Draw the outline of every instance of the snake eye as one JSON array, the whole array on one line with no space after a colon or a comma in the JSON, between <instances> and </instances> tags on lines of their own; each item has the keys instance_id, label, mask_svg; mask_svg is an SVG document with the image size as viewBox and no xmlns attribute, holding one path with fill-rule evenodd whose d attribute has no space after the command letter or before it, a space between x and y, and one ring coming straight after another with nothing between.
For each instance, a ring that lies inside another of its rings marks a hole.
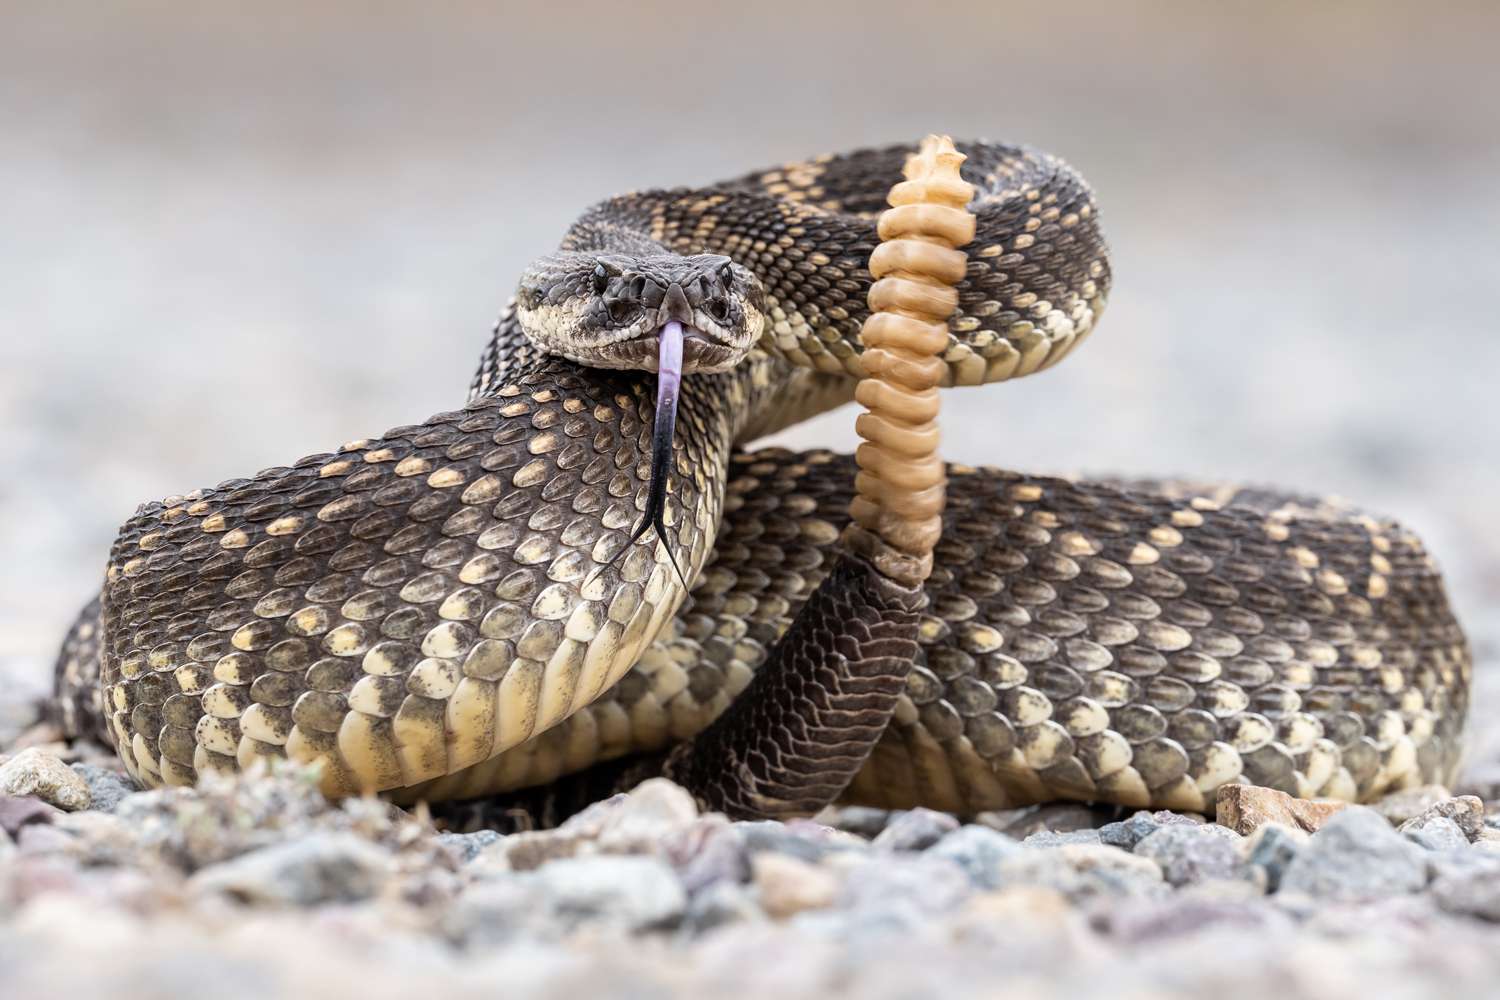
<instances>
[{"instance_id":1,"label":"snake eye","mask_svg":"<svg viewBox=\"0 0 1500 1000\"><path fill-rule=\"evenodd\" d=\"M596 264L592 277L592 285L595 293L603 295L608 285L609 274L602 264Z\"/></svg>"},{"instance_id":2,"label":"snake eye","mask_svg":"<svg viewBox=\"0 0 1500 1000\"><path fill-rule=\"evenodd\" d=\"M726 262L719 270L718 275L720 282L726 289L732 287L734 282L734 274L732 265Z\"/></svg>"}]
</instances>

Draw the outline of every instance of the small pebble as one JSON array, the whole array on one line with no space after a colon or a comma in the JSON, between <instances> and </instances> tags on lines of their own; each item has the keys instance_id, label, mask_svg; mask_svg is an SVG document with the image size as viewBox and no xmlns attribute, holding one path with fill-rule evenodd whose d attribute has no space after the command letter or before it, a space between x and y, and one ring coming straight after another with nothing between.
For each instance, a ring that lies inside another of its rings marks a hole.
<instances>
[{"instance_id":1,"label":"small pebble","mask_svg":"<svg viewBox=\"0 0 1500 1000\"><path fill-rule=\"evenodd\" d=\"M1212 879L1233 879L1243 874L1239 846L1240 838L1226 828L1210 824L1197 825L1167 825L1157 830L1139 842L1133 850L1136 855L1155 861L1160 867L1166 881L1171 885L1180 886Z\"/></svg>"},{"instance_id":2,"label":"small pebble","mask_svg":"<svg viewBox=\"0 0 1500 1000\"><path fill-rule=\"evenodd\" d=\"M91 800L90 809L110 813L125 798L140 791L127 775L115 769L87 763L76 763L70 766L74 772L84 779L90 791Z\"/></svg>"},{"instance_id":3,"label":"small pebble","mask_svg":"<svg viewBox=\"0 0 1500 1000\"><path fill-rule=\"evenodd\" d=\"M1437 878L1432 887L1432 895L1438 906L1448 912L1500 923L1500 867L1480 872L1468 872Z\"/></svg>"},{"instance_id":4,"label":"small pebble","mask_svg":"<svg viewBox=\"0 0 1500 1000\"><path fill-rule=\"evenodd\" d=\"M475 859L487 848L501 840L501 834L492 830L483 830L470 833L445 833L438 835L438 842L454 850L461 861L466 863Z\"/></svg>"},{"instance_id":5,"label":"small pebble","mask_svg":"<svg viewBox=\"0 0 1500 1000\"><path fill-rule=\"evenodd\" d=\"M869 854L844 856L830 860L830 865L840 869L842 884L840 904L852 909L869 911L907 909L914 915L931 917L951 911L975 890L966 873L957 863L928 852L920 855L907 853L896 857Z\"/></svg>"},{"instance_id":6,"label":"small pebble","mask_svg":"<svg viewBox=\"0 0 1500 1000\"><path fill-rule=\"evenodd\" d=\"M899 815L888 810L859 806L844 806L840 807L830 807L814 817L815 821L827 826L863 837L872 839L882 832L893 816Z\"/></svg>"},{"instance_id":7,"label":"small pebble","mask_svg":"<svg viewBox=\"0 0 1500 1000\"><path fill-rule=\"evenodd\" d=\"M1063 832L1040 831L1027 836L1022 842L1023 846L1035 849L1056 847L1073 844L1099 844L1103 843L1100 831L1096 829L1088 829Z\"/></svg>"},{"instance_id":8,"label":"small pebble","mask_svg":"<svg viewBox=\"0 0 1500 1000\"><path fill-rule=\"evenodd\" d=\"M1121 811L1118 806L1096 806L1070 802L1054 802L1003 810L983 812L974 817L974 822L1018 839L1040 832L1056 832L1061 833L1097 828L1116 819Z\"/></svg>"},{"instance_id":9,"label":"small pebble","mask_svg":"<svg viewBox=\"0 0 1500 1000\"><path fill-rule=\"evenodd\" d=\"M1099 914L1094 918L1094 926L1120 945L1135 950L1157 944L1165 944L1202 934L1219 932L1228 934L1231 938L1264 933L1291 930L1295 924L1288 916L1266 901L1240 898L1216 899L1178 894L1133 902Z\"/></svg>"},{"instance_id":10,"label":"small pebble","mask_svg":"<svg viewBox=\"0 0 1500 1000\"><path fill-rule=\"evenodd\" d=\"M1152 860L1110 846L1089 844L1075 844L1055 848L1024 850L1000 862L998 876L1002 886L1038 886L1054 890L1075 903L1101 898L1152 896L1164 891L1161 868Z\"/></svg>"},{"instance_id":11,"label":"small pebble","mask_svg":"<svg viewBox=\"0 0 1500 1000\"><path fill-rule=\"evenodd\" d=\"M379 891L392 864L385 851L351 834L314 832L295 840L288 841L245 854L237 858L203 869L190 880L190 887L204 893L223 893L247 903L305 906L324 902L349 902L367 898Z\"/></svg>"},{"instance_id":12,"label":"small pebble","mask_svg":"<svg viewBox=\"0 0 1500 1000\"><path fill-rule=\"evenodd\" d=\"M761 908L773 918L783 919L806 910L827 908L832 905L838 895L840 886L838 878L831 872L792 855L761 852L752 857L752 878Z\"/></svg>"},{"instance_id":13,"label":"small pebble","mask_svg":"<svg viewBox=\"0 0 1500 1000\"><path fill-rule=\"evenodd\" d=\"M1219 787L1216 799L1216 824L1246 836L1268 823L1275 823L1288 828L1310 832L1321 828L1328 820L1346 807L1347 802L1299 799L1278 790L1259 786L1228 784Z\"/></svg>"},{"instance_id":14,"label":"small pebble","mask_svg":"<svg viewBox=\"0 0 1500 1000\"><path fill-rule=\"evenodd\" d=\"M1444 819L1451 821L1457 826L1468 841L1472 842L1478 838L1485 826L1485 812L1483 802L1474 795L1445 798L1431 804L1419 814L1400 824L1402 831L1418 829L1435 820Z\"/></svg>"},{"instance_id":15,"label":"small pebble","mask_svg":"<svg viewBox=\"0 0 1500 1000\"><path fill-rule=\"evenodd\" d=\"M716 882L690 897L682 922L683 930L692 937L729 925L764 922L767 918L752 891L745 886L732 882Z\"/></svg>"},{"instance_id":16,"label":"small pebble","mask_svg":"<svg viewBox=\"0 0 1500 1000\"><path fill-rule=\"evenodd\" d=\"M32 795L49 804L65 811L74 811L88 808L91 801L89 786L85 780L54 755L35 747L29 747L12 756L0 769L0 794L14 796Z\"/></svg>"},{"instance_id":17,"label":"small pebble","mask_svg":"<svg viewBox=\"0 0 1500 1000\"><path fill-rule=\"evenodd\" d=\"M1400 833L1415 844L1429 851L1448 851L1461 849L1469 846L1469 839L1455 821L1443 816L1429 816L1424 815L1407 821L1400 827Z\"/></svg>"},{"instance_id":18,"label":"small pebble","mask_svg":"<svg viewBox=\"0 0 1500 1000\"><path fill-rule=\"evenodd\" d=\"M565 926L598 923L636 932L669 926L682 917L687 905L687 896L671 869L655 857L599 855L564 859L551 863L520 877L536 883L546 904Z\"/></svg>"},{"instance_id":19,"label":"small pebble","mask_svg":"<svg viewBox=\"0 0 1500 1000\"><path fill-rule=\"evenodd\" d=\"M550 940L561 936L562 928L550 926L549 901L545 898L542 886L527 873L507 873L502 877L486 878L465 887L461 894L440 912L437 925L446 938L454 943L480 951L506 946L519 939Z\"/></svg>"},{"instance_id":20,"label":"small pebble","mask_svg":"<svg viewBox=\"0 0 1500 1000\"><path fill-rule=\"evenodd\" d=\"M986 827L977 825L966 825L945 836L925 853L951 861L964 871L975 886L982 889L997 889L1001 887L1000 867L1006 859L1015 856L1024 850L1014 839Z\"/></svg>"},{"instance_id":21,"label":"small pebble","mask_svg":"<svg viewBox=\"0 0 1500 1000\"><path fill-rule=\"evenodd\" d=\"M1447 788L1437 785L1427 785L1392 793L1368 806L1394 826L1399 826L1443 802L1454 798Z\"/></svg>"},{"instance_id":22,"label":"small pebble","mask_svg":"<svg viewBox=\"0 0 1500 1000\"><path fill-rule=\"evenodd\" d=\"M60 810L33 796L13 796L5 795L0 797L0 835L0 839L16 838L24 826L40 823L48 823L61 814Z\"/></svg>"},{"instance_id":23,"label":"small pebble","mask_svg":"<svg viewBox=\"0 0 1500 1000\"><path fill-rule=\"evenodd\" d=\"M1129 851L1134 849L1139 842L1157 830L1168 825L1201 825L1202 821L1194 817L1165 811L1138 811L1126 820L1111 823L1099 828L1100 842Z\"/></svg>"},{"instance_id":24,"label":"small pebble","mask_svg":"<svg viewBox=\"0 0 1500 1000\"><path fill-rule=\"evenodd\" d=\"M861 838L804 820L794 820L787 823L772 821L740 821L734 823L734 828L743 838L746 850L751 853L766 852L784 854L815 863L835 852L867 849L869 844Z\"/></svg>"},{"instance_id":25,"label":"small pebble","mask_svg":"<svg viewBox=\"0 0 1500 1000\"><path fill-rule=\"evenodd\" d=\"M950 814L924 809L915 809L893 814L889 822L873 841L871 846L894 851L922 851L960 827L958 820Z\"/></svg>"},{"instance_id":26,"label":"small pebble","mask_svg":"<svg viewBox=\"0 0 1500 1000\"><path fill-rule=\"evenodd\" d=\"M665 838L661 846L661 854L674 868L686 891L696 893L705 887L725 882L740 883L748 880L750 872L746 842L741 830L720 814L708 814Z\"/></svg>"},{"instance_id":27,"label":"small pebble","mask_svg":"<svg viewBox=\"0 0 1500 1000\"><path fill-rule=\"evenodd\" d=\"M1278 890L1287 868L1296 857L1308 840L1308 834L1274 823L1267 823L1259 828L1248 840L1245 849L1247 862L1250 866L1263 872L1267 891L1273 893Z\"/></svg>"},{"instance_id":28,"label":"small pebble","mask_svg":"<svg viewBox=\"0 0 1500 1000\"><path fill-rule=\"evenodd\" d=\"M1427 881L1427 867L1423 850L1399 834L1379 813L1364 807L1349 807L1330 819L1322 829L1316 832L1287 867L1280 881L1281 893L1302 893L1317 899L1345 902L1355 902L1420 891Z\"/></svg>"}]
</instances>

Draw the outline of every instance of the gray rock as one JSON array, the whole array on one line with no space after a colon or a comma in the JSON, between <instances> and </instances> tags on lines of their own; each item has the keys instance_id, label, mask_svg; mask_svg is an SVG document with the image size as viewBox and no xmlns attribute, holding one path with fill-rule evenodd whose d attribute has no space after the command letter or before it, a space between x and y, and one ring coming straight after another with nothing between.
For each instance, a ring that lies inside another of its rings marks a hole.
<instances>
[{"instance_id":1,"label":"gray rock","mask_svg":"<svg viewBox=\"0 0 1500 1000\"><path fill-rule=\"evenodd\" d=\"M114 769L87 763L76 763L70 766L87 783L91 797L91 809L104 812L111 812L126 797L139 791L127 775Z\"/></svg>"},{"instance_id":2,"label":"gray rock","mask_svg":"<svg viewBox=\"0 0 1500 1000\"><path fill-rule=\"evenodd\" d=\"M967 873L956 861L928 852L920 855L880 856L862 856L846 866L840 899L842 905L852 910L909 913L927 918L951 911L975 890Z\"/></svg>"},{"instance_id":3,"label":"gray rock","mask_svg":"<svg viewBox=\"0 0 1500 1000\"><path fill-rule=\"evenodd\" d=\"M936 843L945 836L960 827L959 821L949 814L920 808L893 814L886 827L873 840L873 847L897 851L922 851Z\"/></svg>"},{"instance_id":4,"label":"gray rock","mask_svg":"<svg viewBox=\"0 0 1500 1000\"><path fill-rule=\"evenodd\" d=\"M355 835L344 833L312 832L302 837L251 852L202 870L189 879L190 888L200 892L226 894L247 903L305 906L331 902L349 902L368 898L378 893L392 870L392 859L386 851Z\"/></svg>"},{"instance_id":5,"label":"gray rock","mask_svg":"<svg viewBox=\"0 0 1500 1000\"><path fill-rule=\"evenodd\" d=\"M1225 828L1209 824L1169 825L1160 827L1139 842L1134 849L1135 854L1155 861L1160 867L1166 881L1171 885L1180 886L1212 879L1235 879L1244 874L1239 848L1240 837Z\"/></svg>"},{"instance_id":6,"label":"gray rock","mask_svg":"<svg viewBox=\"0 0 1500 1000\"><path fill-rule=\"evenodd\" d=\"M629 792L595 804L562 824L560 831L595 838L607 850L632 851L636 845L666 835L698 817L697 807L690 793L667 779L653 778L642 783Z\"/></svg>"},{"instance_id":7,"label":"gray rock","mask_svg":"<svg viewBox=\"0 0 1500 1000\"><path fill-rule=\"evenodd\" d=\"M1425 815L1409 820L1401 826L1400 833L1409 840L1429 851L1451 851L1469 847L1469 839L1455 821L1442 816L1433 816L1429 817Z\"/></svg>"},{"instance_id":8,"label":"gray rock","mask_svg":"<svg viewBox=\"0 0 1500 1000\"><path fill-rule=\"evenodd\" d=\"M1452 798L1452 794L1444 787L1436 785L1427 785L1400 791L1387 795L1373 803L1369 807L1382 816L1393 826L1399 826L1427 811L1439 803Z\"/></svg>"},{"instance_id":9,"label":"gray rock","mask_svg":"<svg viewBox=\"0 0 1500 1000\"><path fill-rule=\"evenodd\" d=\"M1500 854L1481 849L1477 850L1466 844L1460 848L1430 851L1426 856L1429 880L1434 883L1439 880L1450 877L1466 878L1500 871Z\"/></svg>"},{"instance_id":10,"label":"gray rock","mask_svg":"<svg viewBox=\"0 0 1500 1000\"><path fill-rule=\"evenodd\" d=\"M680 919L686 909L687 895L670 867L655 857L599 855L558 860L519 877L534 881L542 888L541 896L556 919L567 928L586 923L604 924L632 931L639 931L668 926Z\"/></svg>"},{"instance_id":11,"label":"gray rock","mask_svg":"<svg viewBox=\"0 0 1500 1000\"><path fill-rule=\"evenodd\" d=\"M690 824L699 814L690 793L666 779L655 778L643 782L631 791L594 803L553 830L518 833L505 838L486 852L503 856L506 866L518 871L534 869L552 860L592 854L618 854L627 855L653 853L664 838Z\"/></svg>"},{"instance_id":12,"label":"gray rock","mask_svg":"<svg viewBox=\"0 0 1500 1000\"><path fill-rule=\"evenodd\" d=\"M1005 860L1025 850L1012 838L987 827L971 824L962 827L945 836L925 853L931 856L951 861L959 866L975 886L985 889L996 889L1001 885L1000 866Z\"/></svg>"},{"instance_id":13,"label":"gray rock","mask_svg":"<svg viewBox=\"0 0 1500 1000\"><path fill-rule=\"evenodd\" d=\"M466 863L475 859L484 850L502 839L498 832L491 830L482 830L471 833L444 833L437 836L438 842L453 850L461 862Z\"/></svg>"},{"instance_id":14,"label":"gray rock","mask_svg":"<svg viewBox=\"0 0 1500 1000\"><path fill-rule=\"evenodd\" d=\"M794 820L785 823L774 821L742 821L732 824L743 838L747 852L753 854L764 851L789 855L804 861L817 862L833 853L866 849L869 845L860 838L805 820Z\"/></svg>"},{"instance_id":15,"label":"gray rock","mask_svg":"<svg viewBox=\"0 0 1500 1000\"><path fill-rule=\"evenodd\" d=\"M33 796L12 796L0 795L0 835L0 839L17 838L22 828L29 825L41 823L49 823L62 814L61 811Z\"/></svg>"},{"instance_id":16,"label":"gray rock","mask_svg":"<svg viewBox=\"0 0 1500 1000\"><path fill-rule=\"evenodd\" d=\"M1438 906L1446 912L1464 916L1476 917L1490 922L1500 922L1500 866L1483 871L1458 873L1441 876L1433 883L1431 893Z\"/></svg>"},{"instance_id":17,"label":"gray rock","mask_svg":"<svg viewBox=\"0 0 1500 1000\"><path fill-rule=\"evenodd\" d=\"M544 888L530 871L521 874L506 873L499 877L479 881L469 886L440 914L439 929L452 942L478 950L488 950L508 945L519 939L547 940L559 937L562 930L554 923Z\"/></svg>"},{"instance_id":18,"label":"gray rock","mask_svg":"<svg viewBox=\"0 0 1500 1000\"><path fill-rule=\"evenodd\" d=\"M29 824L21 828L16 838L16 842L21 854L28 856L39 856L70 853L75 845L75 839L72 834L49 824Z\"/></svg>"},{"instance_id":19,"label":"gray rock","mask_svg":"<svg viewBox=\"0 0 1500 1000\"><path fill-rule=\"evenodd\" d=\"M712 884L690 897L682 922L682 931L690 936L697 936L712 930L730 925L767 922L766 915L757 902L754 894L746 887L737 883L720 881Z\"/></svg>"},{"instance_id":20,"label":"gray rock","mask_svg":"<svg viewBox=\"0 0 1500 1000\"><path fill-rule=\"evenodd\" d=\"M750 866L745 837L742 831L720 814L709 814L667 837L662 844L662 855L672 866L686 891L692 894L718 883L744 883L750 878Z\"/></svg>"},{"instance_id":21,"label":"gray rock","mask_svg":"<svg viewBox=\"0 0 1500 1000\"><path fill-rule=\"evenodd\" d=\"M877 837L895 814L888 810L859 806L844 806L842 807L829 807L818 814L814 819L824 825L869 839Z\"/></svg>"},{"instance_id":22,"label":"gray rock","mask_svg":"<svg viewBox=\"0 0 1500 1000\"><path fill-rule=\"evenodd\" d=\"M1225 932L1243 939L1250 935L1290 931L1295 926L1292 918L1266 900L1258 898L1244 899L1223 899L1194 897L1184 893L1154 899L1137 901L1096 914L1092 922L1095 929L1122 946L1134 949L1208 932Z\"/></svg>"},{"instance_id":23,"label":"gray rock","mask_svg":"<svg viewBox=\"0 0 1500 1000\"><path fill-rule=\"evenodd\" d=\"M1031 886L1047 888L1060 893L1076 904L1100 898L1153 897L1166 891L1160 867L1152 860L1106 845L1074 844L1047 850L1023 850L1001 862L998 874L1001 887Z\"/></svg>"},{"instance_id":24,"label":"gray rock","mask_svg":"<svg viewBox=\"0 0 1500 1000\"><path fill-rule=\"evenodd\" d=\"M0 769L0 795L21 796L34 796L51 805L66 811L74 811L88 808L90 804L90 791L87 782L54 755L35 747L29 747L12 756Z\"/></svg>"},{"instance_id":25,"label":"gray rock","mask_svg":"<svg viewBox=\"0 0 1500 1000\"><path fill-rule=\"evenodd\" d=\"M1111 823L1099 828L1100 842L1106 845L1118 847L1131 852L1142 840L1162 827L1171 825L1198 826L1204 825L1200 819L1168 811L1140 811L1123 821Z\"/></svg>"},{"instance_id":26,"label":"gray rock","mask_svg":"<svg viewBox=\"0 0 1500 1000\"><path fill-rule=\"evenodd\" d=\"M1394 830L1379 813L1365 807L1351 807L1332 817L1322 829L1313 834L1307 845L1289 864L1281 880L1280 891L1284 893L1303 893L1316 899L1355 902L1420 891L1425 884L1427 868L1423 850Z\"/></svg>"},{"instance_id":27,"label":"gray rock","mask_svg":"<svg viewBox=\"0 0 1500 1000\"><path fill-rule=\"evenodd\" d=\"M1028 836L1022 841L1022 845L1029 848L1050 848L1073 844L1102 844L1102 839L1098 829L1086 829L1063 832L1047 831L1039 831Z\"/></svg>"},{"instance_id":28,"label":"gray rock","mask_svg":"<svg viewBox=\"0 0 1500 1000\"><path fill-rule=\"evenodd\" d=\"M1467 795L1441 799L1429 806L1419 814L1401 824L1402 833L1421 829L1430 823L1440 820L1452 822L1470 843L1478 838L1485 825L1484 804L1476 797Z\"/></svg>"},{"instance_id":29,"label":"gray rock","mask_svg":"<svg viewBox=\"0 0 1500 1000\"><path fill-rule=\"evenodd\" d=\"M1111 806L1092 806L1079 803L1058 802L1021 807L1013 809L982 812L974 817L974 822L1018 839L1040 832L1056 832L1061 833L1098 828L1120 813L1118 808Z\"/></svg>"},{"instance_id":30,"label":"gray rock","mask_svg":"<svg viewBox=\"0 0 1500 1000\"><path fill-rule=\"evenodd\" d=\"M731 822L712 812L666 838L660 851L674 870L685 891L695 894L702 889L720 882L738 883L750 881L750 857L745 849L745 838Z\"/></svg>"},{"instance_id":31,"label":"gray rock","mask_svg":"<svg viewBox=\"0 0 1500 1000\"><path fill-rule=\"evenodd\" d=\"M1302 849L1308 838L1299 831L1295 832L1278 824L1268 824L1263 826L1250 838L1247 859L1248 865L1263 872L1267 891L1274 892L1278 890L1287 869Z\"/></svg>"},{"instance_id":32,"label":"gray rock","mask_svg":"<svg viewBox=\"0 0 1500 1000\"><path fill-rule=\"evenodd\" d=\"M439 927L450 940L472 948L487 949L510 944L518 940L555 941L584 926L635 932L671 926L684 915L688 897L665 862L651 856L589 855L553 860L534 869L517 872L502 872L469 885L442 914Z\"/></svg>"}]
</instances>

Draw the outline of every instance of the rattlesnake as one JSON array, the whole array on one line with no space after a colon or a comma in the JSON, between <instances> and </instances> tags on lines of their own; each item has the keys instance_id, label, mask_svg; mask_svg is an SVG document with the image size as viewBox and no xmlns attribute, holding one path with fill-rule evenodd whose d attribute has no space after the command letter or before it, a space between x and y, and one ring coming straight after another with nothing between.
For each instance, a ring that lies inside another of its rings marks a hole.
<instances>
[{"instance_id":1,"label":"rattlesnake","mask_svg":"<svg viewBox=\"0 0 1500 1000\"><path fill-rule=\"evenodd\" d=\"M630 193L588 209L553 253L528 269L484 353L466 408L279 468L139 508L114 543L102 599L85 612L58 662L62 702L72 729L101 729L141 784L182 783L267 758L321 759L329 793L381 790L403 799L468 797L544 785L603 764L603 783L685 744L736 702L738 736L764 742L757 781L825 768L833 776L775 804L720 788L723 739L667 761L675 776L733 812L778 813L815 807L822 798L969 812L1061 797L1202 811L1223 782L1253 781L1299 795L1357 798L1452 776L1461 746L1471 660L1431 559L1409 531L1328 500L1178 483L1078 482L950 466L947 509L926 587L906 594L834 562L854 488L852 460L823 451L741 450L746 442L849 400L860 375L876 216L909 148L890 147L819 158L700 188ZM1030 374L1060 361L1093 330L1111 274L1091 191L1064 162L1025 147L962 143L977 221L943 355L945 383L970 386ZM813 762L790 735L827 706L823 675L793 662L855 662L880 661L861 696L881 725ZM653 377L665 328L684 339L679 403L658 411ZM774 657L778 680L739 697Z\"/></svg>"}]
</instances>

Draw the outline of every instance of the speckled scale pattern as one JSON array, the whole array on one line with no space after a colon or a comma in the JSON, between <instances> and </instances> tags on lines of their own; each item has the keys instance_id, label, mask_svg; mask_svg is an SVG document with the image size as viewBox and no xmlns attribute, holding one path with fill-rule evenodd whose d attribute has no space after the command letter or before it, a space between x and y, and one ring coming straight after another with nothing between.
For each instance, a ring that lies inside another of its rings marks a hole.
<instances>
[{"instance_id":1,"label":"speckled scale pattern","mask_svg":"<svg viewBox=\"0 0 1500 1000\"><path fill-rule=\"evenodd\" d=\"M102 602L96 597L83 608L66 634L55 661L53 674L56 696L47 705L48 716L70 737L102 735L106 729L102 690L99 683L102 634L100 618Z\"/></svg>"},{"instance_id":2,"label":"speckled scale pattern","mask_svg":"<svg viewBox=\"0 0 1500 1000\"><path fill-rule=\"evenodd\" d=\"M1470 655L1436 569L1418 538L1397 524L1330 501L1252 488L1176 482L1088 483L950 465L949 503L921 618L920 646L890 727L844 797L849 802L903 808L919 805L965 813L1064 798L1192 810L1212 809L1214 790L1224 782L1251 782L1301 795L1366 800L1409 785L1451 781L1459 757L1470 682ZM739 699L831 568L852 492L853 459L822 451L761 450L737 453L731 462L723 527L689 603L630 673L584 712L507 754L527 759L526 771L546 782L567 774L562 749L586 734L612 733L604 757L661 752L694 736Z\"/></svg>"},{"instance_id":3,"label":"speckled scale pattern","mask_svg":"<svg viewBox=\"0 0 1500 1000\"><path fill-rule=\"evenodd\" d=\"M1303 796L1367 799L1414 784L1451 780L1459 755L1469 687L1469 653L1434 566L1418 539L1393 522L1330 503L1232 487L1155 485L1176 496L957 466L950 468L949 506L921 621L921 649L890 729L845 796L850 801L890 807L930 806L964 813L1066 797L1141 806L1204 810L1223 782L1252 782ZM735 455L727 493L725 524L711 560L671 632L592 710L654 720L629 749L651 752L688 737L738 697L827 571L852 491L852 460L825 452L760 451Z\"/></svg>"},{"instance_id":4,"label":"speckled scale pattern","mask_svg":"<svg viewBox=\"0 0 1500 1000\"><path fill-rule=\"evenodd\" d=\"M143 784L175 783L270 756L323 757L330 791L394 788L397 798L468 796L541 784L606 760L662 751L699 733L749 687L772 647L827 573L852 492L853 462L827 453L731 455L731 446L848 400L858 362L875 215L908 150L894 146L765 170L716 186L622 196L585 213L564 245L728 253L765 283L772 322L751 360L731 374L685 380L669 516L695 586L686 609L663 548L650 536L602 570L645 503L651 381L538 357L507 308L481 361L467 409L282 468L141 508L116 540L103 597L102 713L123 759ZM952 469L948 513L920 625L920 647L885 735L846 793L855 801L969 811L1061 797L1201 809L1222 781L1255 781L1303 794L1358 797L1452 775L1467 701L1469 654L1421 543L1397 526L1319 501L1191 485L1120 489L985 470ZM1094 326L1111 278L1091 193L1060 160L1020 147L965 143L978 223L945 357L949 383L972 384L1029 374L1062 359ZM59 661L64 690L89 676L87 620ZM74 722L87 723L90 697L73 690Z\"/></svg>"},{"instance_id":5,"label":"speckled scale pattern","mask_svg":"<svg viewBox=\"0 0 1500 1000\"><path fill-rule=\"evenodd\" d=\"M614 683L671 616L682 596L654 535L615 558L645 503L651 400L639 380L579 375L573 366L536 357L514 367L507 382L467 408L209 490L143 506L122 530L112 552L104 593L103 696L112 739L134 777L146 784L192 782L203 770L241 768L262 755L328 760L324 785L336 793L407 785L460 770L556 724ZM710 409L701 398L684 402L668 523L690 570L705 559L719 521L724 467L736 409Z\"/></svg>"},{"instance_id":6,"label":"speckled scale pattern","mask_svg":"<svg viewBox=\"0 0 1500 1000\"><path fill-rule=\"evenodd\" d=\"M762 346L807 371L861 377L859 328L868 314L869 256L879 241L875 220L912 147L902 145L856 151L755 172L738 179L702 187L638 192L615 197L587 210L562 241L563 250L727 255L754 272L765 288L768 321ZM1030 374L1059 362L1091 332L1104 306L1112 277L1092 191L1063 161L1036 149L985 142L964 142L963 179L975 185L976 238L965 250L970 260L949 325L946 385L976 385ZM480 393L517 348L518 329L502 320L473 387Z\"/></svg>"}]
</instances>

